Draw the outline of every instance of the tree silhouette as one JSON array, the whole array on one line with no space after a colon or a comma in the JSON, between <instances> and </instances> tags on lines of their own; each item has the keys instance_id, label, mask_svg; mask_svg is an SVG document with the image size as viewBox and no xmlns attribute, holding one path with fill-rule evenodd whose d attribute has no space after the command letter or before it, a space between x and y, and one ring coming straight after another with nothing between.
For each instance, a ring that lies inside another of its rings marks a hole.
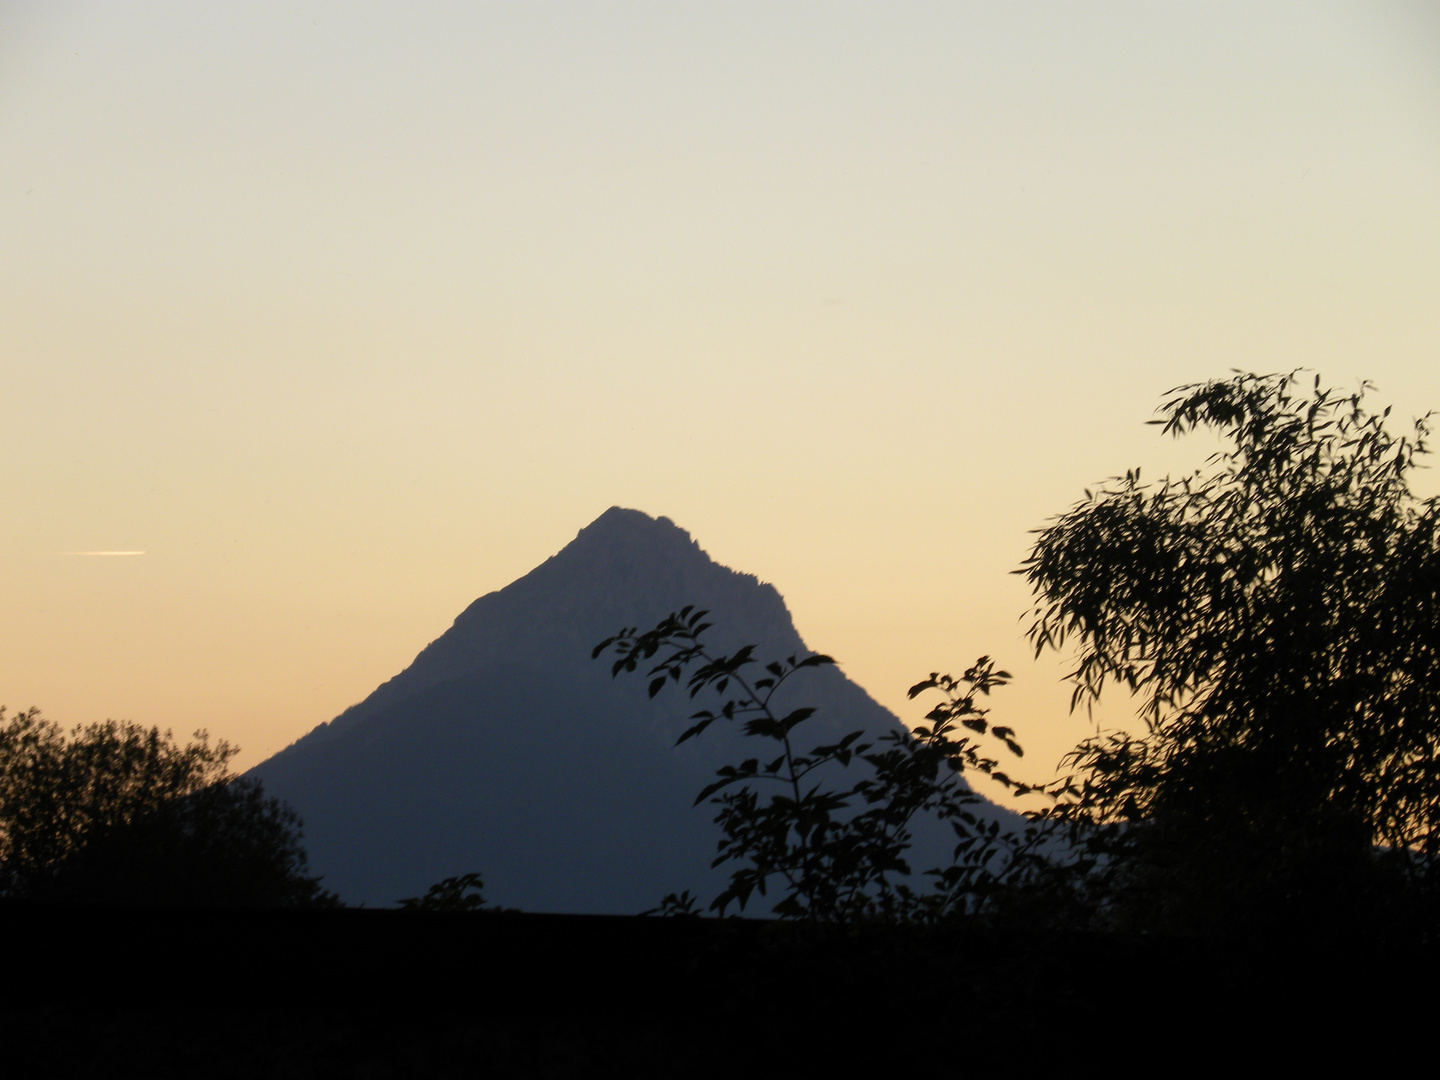
<instances>
[{"instance_id":1,"label":"tree silhouette","mask_svg":"<svg viewBox=\"0 0 1440 1080\"><path fill-rule=\"evenodd\" d=\"M1440 567L1437 557L1437 501L1414 497L1407 478L1425 449L1426 418L1400 438L1364 407L1365 385L1349 396L1299 384L1294 375L1237 374L1226 380L1177 388L1160 407L1162 431L1179 436L1198 428L1216 428L1229 444L1193 475L1142 484L1138 469L1109 482L1042 531L1022 569L1039 598L1030 633L1036 649L1076 647L1072 707L1092 704L1114 685L1138 695L1146 732L1097 734L1068 755L1075 774L1061 786L1065 814L1108 827L1096 834L1111 869L1117 914L1150 925L1182 929L1267 929L1348 921L1394 899L1396 885L1423 883L1440 853Z\"/></svg>"},{"instance_id":2,"label":"tree silhouette","mask_svg":"<svg viewBox=\"0 0 1440 1080\"><path fill-rule=\"evenodd\" d=\"M112 721L76 729L68 736L33 708L7 720L0 706L0 896L48 901L237 906L281 906L337 903L307 872L298 816L278 800L265 797L259 782L232 777L226 766L238 750L223 741L212 745L203 731L190 744L179 746L167 731Z\"/></svg>"}]
</instances>

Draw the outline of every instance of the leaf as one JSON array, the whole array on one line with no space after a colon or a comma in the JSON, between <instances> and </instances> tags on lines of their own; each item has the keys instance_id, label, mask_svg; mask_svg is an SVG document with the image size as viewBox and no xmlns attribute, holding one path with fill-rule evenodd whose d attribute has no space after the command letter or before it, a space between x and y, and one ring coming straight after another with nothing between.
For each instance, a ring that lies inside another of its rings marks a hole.
<instances>
[{"instance_id":1,"label":"leaf","mask_svg":"<svg viewBox=\"0 0 1440 1080\"><path fill-rule=\"evenodd\" d=\"M817 710L809 707L804 707L793 710L778 723L787 732L791 730L810 717Z\"/></svg>"},{"instance_id":2,"label":"leaf","mask_svg":"<svg viewBox=\"0 0 1440 1080\"><path fill-rule=\"evenodd\" d=\"M692 807L699 805L717 792L730 785L739 781L743 777L730 775L713 782L702 789L692 803Z\"/></svg>"},{"instance_id":3,"label":"leaf","mask_svg":"<svg viewBox=\"0 0 1440 1080\"><path fill-rule=\"evenodd\" d=\"M835 664L835 660L831 656L820 654L816 654L805 658L793 666L797 668L804 668Z\"/></svg>"},{"instance_id":4,"label":"leaf","mask_svg":"<svg viewBox=\"0 0 1440 1080\"><path fill-rule=\"evenodd\" d=\"M716 719L712 716L704 719L687 729L677 740L675 745L677 746L702 733Z\"/></svg>"},{"instance_id":5,"label":"leaf","mask_svg":"<svg viewBox=\"0 0 1440 1080\"><path fill-rule=\"evenodd\" d=\"M745 722L743 729L746 735L768 737L782 740L785 736L785 729L776 721L767 715Z\"/></svg>"}]
</instances>

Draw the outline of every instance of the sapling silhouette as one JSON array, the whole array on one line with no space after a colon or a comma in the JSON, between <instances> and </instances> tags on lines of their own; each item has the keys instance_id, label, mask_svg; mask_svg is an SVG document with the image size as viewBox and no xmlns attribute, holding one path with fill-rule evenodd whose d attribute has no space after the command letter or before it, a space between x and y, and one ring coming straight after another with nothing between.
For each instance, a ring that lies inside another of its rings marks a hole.
<instances>
[{"instance_id":1,"label":"sapling silhouette","mask_svg":"<svg viewBox=\"0 0 1440 1080\"><path fill-rule=\"evenodd\" d=\"M694 802L712 801L722 836L713 865L736 863L728 885L709 906L720 915L777 885L781 894L772 907L776 916L821 921L940 918L957 911L980 911L1048 864L1042 850L1046 824L1038 821L1017 835L976 813L984 802L962 779L968 768L1022 793L1031 789L1005 775L974 736L990 736L1017 757L1022 753L1011 728L990 726L977 700L1010 678L984 657L958 680L937 674L911 689L911 698L929 689L941 689L947 699L929 713L927 728L882 734L873 744L859 731L801 752L797 738L815 710L804 706L781 714L771 706L778 689L799 673L835 663L829 656L790 657L760 665L750 645L728 656L709 653L703 641L708 613L688 606L643 634L629 627L595 647L594 656L613 651L612 675L648 667L650 697L683 680L692 699L709 689L721 696L719 708L698 710L677 743L699 736L714 723L737 724L769 752L720 768ZM954 863L930 871L929 889L912 888L908 857L916 815L932 815L950 824L957 837ZM660 911L689 911L688 895L670 895Z\"/></svg>"}]
</instances>

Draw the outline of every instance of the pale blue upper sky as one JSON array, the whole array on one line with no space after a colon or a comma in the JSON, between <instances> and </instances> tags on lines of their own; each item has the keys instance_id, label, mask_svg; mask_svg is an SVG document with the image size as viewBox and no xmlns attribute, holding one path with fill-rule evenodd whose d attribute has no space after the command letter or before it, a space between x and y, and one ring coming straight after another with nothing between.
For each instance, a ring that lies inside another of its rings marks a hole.
<instances>
[{"instance_id":1,"label":"pale blue upper sky","mask_svg":"<svg viewBox=\"0 0 1440 1080\"><path fill-rule=\"evenodd\" d=\"M395 673L472 599L528 571L612 503L670 516L721 561L778 585L808 640L904 716L903 690L917 677L992 652L1022 678L994 703L1048 763L1081 732L1054 662L1027 665L1018 566L1032 530L1109 474L1198 465L1206 448L1163 445L1145 424L1166 388L1243 369L1313 368L1341 386L1369 377L1404 418L1440 404L1440 9L1425 3L0 3L0 483L11 518L0 552L0 702L39 705L63 724L116 716L229 737L253 764ZM64 555L77 550L145 550L125 559Z\"/></svg>"}]
</instances>

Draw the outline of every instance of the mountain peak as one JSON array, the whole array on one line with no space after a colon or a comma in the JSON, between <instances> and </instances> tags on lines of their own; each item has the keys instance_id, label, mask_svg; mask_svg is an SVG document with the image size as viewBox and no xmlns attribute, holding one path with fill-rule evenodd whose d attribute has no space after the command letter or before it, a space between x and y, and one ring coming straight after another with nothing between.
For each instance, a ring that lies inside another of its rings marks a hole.
<instances>
[{"instance_id":1,"label":"mountain peak","mask_svg":"<svg viewBox=\"0 0 1440 1080\"><path fill-rule=\"evenodd\" d=\"M519 580L475 600L408 667L353 707L254 769L271 793L286 800L304 817L311 866L350 902L389 903L447 875L478 868L502 903L539 911L633 912L652 905L666 890L717 886L724 873L712 866L715 838L711 812L691 808L695 791L712 782L718 768L755 749L736 726L717 726L706 739L674 745L695 706L684 693L650 700L636 681L611 678L611 664L591 658L595 644L626 626L644 630L689 603L709 610L714 623L704 644L716 656L753 644L759 658L808 654L778 590L713 561L685 531L666 518L614 506L578 533L573 541ZM818 711L806 733L817 742L835 741L856 728L877 737L902 730L897 720L830 666L785 689ZM946 829L939 848L954 843Z\"/></svg>"},{"instance_id":2,"label":"mountain peak","mask_svg":"<svg viewBox=\"0 0 1440 1080\"><path fill-rule=\"evenodd\" d=\"M667 548L676 553L688 548L694 548L696 553L704 555L689 533L678 526L668 516L653 517L639 510L612 506L588 525L578 531L574 542L561 552L578 547L588 553L595 546L612 549L630 545Z\"/></svg>"},{"instance_id":3,"label":"mountain peak","mask_svg":"<svg viewBox=\"0 0 1440 1080\"><path fill-rule=\"evenodd\" d=\"M679 530L673 521L667 517L652 517L642 511L613 505L591 523L580 530L577 536L589 533L593 530L601 532L644 529L655 526L666 526Z\"/></svg>"},{"instance_id":4,"label":"mountain peak","mask_svg":"<svg viewBox=\"0 0 1440 1080\"><path fill-rule=\"evenodd\" d=\"M625 625L646 629L687 604L715 611L718 624L711 639L729 649L754 642L782 655L805 650L779 593L771 586L715 562L688 533L669 518L615 506L578 531L574 540L521 578L468 604L447 631L418 654L412 664L362 701L311 733L326 738L442 683L497 664L524 664L538 669L588 660L595 644ZM749 632L753 639L734 640Z\"/></svg>"}]
</instances>

